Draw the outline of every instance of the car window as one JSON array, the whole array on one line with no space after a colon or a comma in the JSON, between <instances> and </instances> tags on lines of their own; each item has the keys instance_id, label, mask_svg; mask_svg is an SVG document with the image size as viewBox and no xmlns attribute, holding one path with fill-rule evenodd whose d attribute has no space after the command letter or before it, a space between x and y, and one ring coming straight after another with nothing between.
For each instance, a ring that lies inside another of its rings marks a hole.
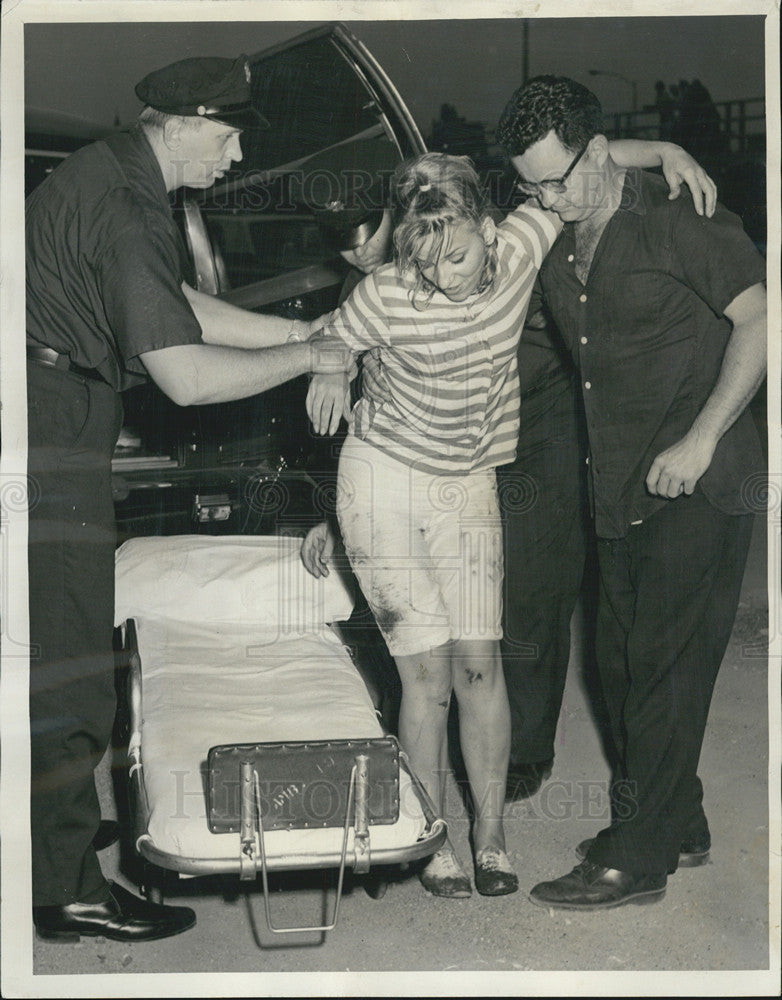
<instances>
[{"instance_id":1,"label":"car window","mask_svg":"<svg viewBox=\"0 0 782 1000\"><path fill-rule=\"evenodd\" d=\"M259 308L290 297L308 297L312 291L332 286L335 295L345 275L333 245L314 218L313 207L338 199L347 174L353 189L368 190L380 177L388 176L403 157L423 150L423 144L392 86L356 40L342 27L336 24L250 58L254 103L270 122L269 130L242 133L243 159L224 179L198 201L200 219L190 210L185 224L202 290L219 293L247 308ZM280 279L280 294L274 292L274 279Z\"/></svg>"},{"instance_id":2,"label":"car window","mask_svg":"<svg viewBox=\"0 0 782 1000\"><path fill-rule=\"evenodd\" d=\"M261 55L251 60L253 102L267 118L271 127L268 131L252 133L246 145L246 169L266 169L306 157L378 125L377 109L372 95L337 46L332 36L326 35L281 51Z\"/></svg>"}]
</instances>

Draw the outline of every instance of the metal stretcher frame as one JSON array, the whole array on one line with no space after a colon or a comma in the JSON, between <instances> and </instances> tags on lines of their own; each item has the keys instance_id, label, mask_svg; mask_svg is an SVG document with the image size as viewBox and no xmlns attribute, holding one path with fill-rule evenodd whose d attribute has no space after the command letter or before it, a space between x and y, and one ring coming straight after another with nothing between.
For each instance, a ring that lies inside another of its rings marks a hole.
<instances>
[{"instance_id":1,"label":"metal stretcher frame","mask_svg":"<svg viewBox=\"0 0 782 1000\"><path fill-rule=\"evenodd\" d=\"M123 652L128 664L128 695L130 719L130 736L128 750L130 803L136 849L145 860L161 868L191 876L235 874L242 877L242 863L238 846L235 858L216 858L188 857L164 851L155 846L147 832L150 809L143 777L143 761L141 740L143 709L142 690L143 686L141 657L139 653L135 620L129 617L124 624ZM391 865L411 862L432 854L442 846L446 839L447 827L445 821L437 815L430 798L410 767L406 754L399 749L399 765L407 774L425 820L424 831L415 842L400 847L371 849L371 865ZM263 865L257 867L257 874L273 871L338 868L344 863L360 872L362 865L357 852L343 860L344 850L275 855L264 852Z\"/></svg>"}]
</instances>

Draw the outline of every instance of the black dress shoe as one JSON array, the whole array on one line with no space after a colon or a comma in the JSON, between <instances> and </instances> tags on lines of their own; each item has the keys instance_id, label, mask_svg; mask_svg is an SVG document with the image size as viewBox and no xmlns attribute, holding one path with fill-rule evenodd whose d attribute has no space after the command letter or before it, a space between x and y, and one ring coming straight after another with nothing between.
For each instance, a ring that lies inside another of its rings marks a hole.
<instances>
[{"instance_id":1,"label":"black dress shoe","mask_svg":"<svg viewBox=\"0 0 782 1000\"><path fill-rule=\"evenodd\" d=\"M678 863L679 867L697 867L705 864L709 861L711 842L710 834L708 833L700 837L686 838L681 843Z\"/></svg>"},{"instance_id":2,"label":"black dress shoe","mask_svg":"<svg viewBox=\"0 0 782 1000\"><path fill-rule=\"evenodd\" d=\"M520 801L533 795L539 790L544 781L551 776L553 765L553 758L543 761L517 764L511 763L508 769L506 787L505 802L511 802Z\"/></svg>"},{"instance_id":3,"label":"black dress shoe","mask_svg":"<svg viewBox=\"0 0 782 1000\"><path fill-rule=\"evenodd\" d=\"M678 867L697 867L705 864L709 861L711 841L707 833L704 837L685 840L681 842L678 863ZM581 860L585 859L595 838L590 838L579 843L576 849L576 855Z\"/></svg>"},{"instance_id":4,"label":"black dress shoe","mask_svg":"<svg viewBox=\"0 0 782 1000\"><path fill-rule=\"evenodd\" d=\"M596 865L588 861L583 861L568 874L553 881L539 883L530 892L530 901L539 906L587 911L607 909L630 903L643 904L655 902L665 894L667 875L663 873L637 875Z\"/></svg>"},{"instance_id":5,"label":"black dress shoe","mask_svg":"<svg viewBox=\"0 0 782 1000\"><path fill-rule=\"evenodd\" d=\"M120 828L118 822L111 820L101 820L98 829L95 834L92 841L92 845L95 851L100 851L107 848L117 842L120 836Z\"/></svg>"},{"instance_id":6,"label":"black dress shoe","mask_svg":"<svg viewBox=\"0 0 782 1000\"><path fill-rule=\"evenodd\" d=\"M44 939L67 941L77 941L81 935L100 936L120 941L139 941L154 940L178 934L192 927L196 921L195 913L190 908L158 905L137 897L115 883L109 881L110 897L108 901L96 903L75 903L59 906L41 906L33 908L33 916L38 936Z\"/></svg>"}]
</instances>

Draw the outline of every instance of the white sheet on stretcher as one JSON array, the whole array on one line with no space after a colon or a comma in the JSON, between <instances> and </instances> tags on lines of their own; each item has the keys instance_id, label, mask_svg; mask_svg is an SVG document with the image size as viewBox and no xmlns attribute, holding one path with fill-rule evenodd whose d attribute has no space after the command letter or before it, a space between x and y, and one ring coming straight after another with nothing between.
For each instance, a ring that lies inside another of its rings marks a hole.
<instances>
[{"instance_id":1,"label":"white sheet on stretcher","mask_svg":"<svg viewBox=\"0 0 782 1000\"><path fill-rule=\"evenodd\" d=\"M157 850L186 859L238 858L238 834L211 834L206 823L206 759L209 748L218 744L377 737L383 734L367 690L342 644L323 619L346 620L353 603L335 572L325 580L314 580L300 564L298 539L177 537L135 539L124 544L117 553L117 624L135 617L142 670L141 776L149 808L147 836ZM265 845L271 862L281 858L295 868L295 857L339 853L342 841L341 828L268 832ZM400 819L396 824L371 827L372 851L412 847L424 831L425 820L407 774L400 772Z\"/></svg>"}]
</instances>

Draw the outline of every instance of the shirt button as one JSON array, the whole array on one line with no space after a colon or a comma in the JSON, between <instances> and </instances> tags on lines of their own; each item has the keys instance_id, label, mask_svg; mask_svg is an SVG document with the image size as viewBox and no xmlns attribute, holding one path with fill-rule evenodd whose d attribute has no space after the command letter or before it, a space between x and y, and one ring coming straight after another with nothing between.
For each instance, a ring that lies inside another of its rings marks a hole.
<instances>
[{"instance_id":1,"label":"shirt button","mask_svg":"<svg viewBox=\"0 0 782 1000\"><path fill-rule=\"evenodd\" d=\"M575 255L572 254L568 255L567 260L569 262L573 262L574 260L574 256Z\"/></svg>"},{"instance_id":2,"label":"shirt button","mask_svg":"<svg viewBox=\"0 0 782 1000\"><path fill-rule=\"evenodd\" d=\"M583 344L587 344L588 343L588 339L586 336L582 336L579 341Z\"/></svg>"},{"instance_id":3,"label":"shirt button","mask_svg":"<svg viewBox=\"0 0 782 1000\"><path fill-rule=\"evenodd\" d=\"M587 295L585 294L581 294L579 301L583 303L587 301Z\"/></svg>"},{"instance_id":4,"label":"shirt button","mask_svg":"<svg viewBox=\"0 0 782 1000\"><path fill-rule=\"evenodd\" d=\"M591 389L592 385L590 381L586 381L584 384L586 389Z\"/></svg>"}]
</instances>

